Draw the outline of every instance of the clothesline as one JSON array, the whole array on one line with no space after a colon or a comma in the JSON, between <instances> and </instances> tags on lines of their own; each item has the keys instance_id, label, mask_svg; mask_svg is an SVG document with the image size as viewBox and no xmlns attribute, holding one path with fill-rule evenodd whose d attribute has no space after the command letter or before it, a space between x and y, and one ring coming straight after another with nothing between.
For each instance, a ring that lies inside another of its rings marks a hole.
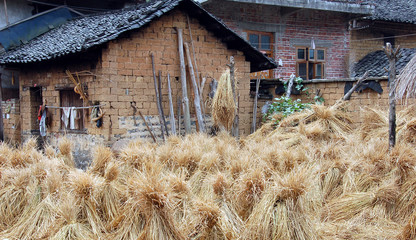
<instances>
[{"instance_id":1,"label":"clothesline","mask_svg":"<svg viewBox=\"0 0 416 240\"><path fill-rule=\"evenodd\" d=\"M46 108L55 109L62 109L66 108L81 109L87 109L97 107L101 107L106 105L103 104L101 105L97 105L82 107L60 107L50 106L46 106Z\"/></svg>"}]
</instances>

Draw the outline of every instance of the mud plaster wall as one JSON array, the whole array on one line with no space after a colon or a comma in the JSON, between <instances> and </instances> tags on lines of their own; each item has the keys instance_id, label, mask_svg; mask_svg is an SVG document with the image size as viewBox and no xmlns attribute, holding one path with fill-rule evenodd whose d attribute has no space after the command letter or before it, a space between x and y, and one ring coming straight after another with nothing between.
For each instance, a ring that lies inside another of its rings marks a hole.
<instances>
[{"instance_id":1,"label":"mud plaster wall","mask_svg":"<svg viewBox=\"0 0 416 240\"><path fill-rule=\"evenodd\" d=\"M20 103L19 99L9 99L6 101L2 101L1 104L3 116L4 135L4 139L8 142L14 145L19 143L20 141L20 133L21 135L20 128L21 124L20 123Z\"/></svg>"},{"instance_id":2,"label":"mud plaster wall","mask_svg":"<svg viewBox=\"0 0 416 240\"><path fill-rule=\"evenodd\" d=\"M72 72L89 71L95 75L85 74L79 77L86 87L90 102L85 105L89 105L96 101L103 105L104 116L102 128L97 128L89 119L90 110L85 110L85 125L86 131L82 133L65 132L61 129L60 110L51 109L52 121L51 125L48 129L48 139L58 139L67 133L76 143L83 142L91 147L99 143L111 144L121 139L145 138L151 140L150 136L139 115L139 111L147 118L157 134L158 113L154 88L152 67L150 53L154 54L156 74L161 71L163 106L166 117L169 113L167 85L167 74L170 73L175 114L177 116L177 100L181 98L180 69L176 28L182 28L185 42L190 42L189 32L186 15L178 10L167 14L138 30L123 34L119 38L104 45L102 49L96 52L87 52L69 59L22 68L20 85L22 133L24 139L32 134L31 119L36 117L30 107L30 87L41 86L42 90L42 97L52 106L60 106L59 89L75 87L65 74L66 68ZM249 134L253 102L249 95L249 77L250 63L246 61L242 52L228 49L226 45L200 25L197 20L191 18L191 27L199 75L207 78L203 94L206 114L210 114L208 94L209 84L213 78L218 80L223 72L227 69L226 65L229 61L230 56L234 56L236 64L236 74L240 99L240 134ZM192 92L188 86L188 93L190 100L191 116L195 114L192 102ZM134 122L132 102L135 102L138 111L135 115L136 126ZM211 120L207 117L208 126Z\"/></svg>"}]
</instances>

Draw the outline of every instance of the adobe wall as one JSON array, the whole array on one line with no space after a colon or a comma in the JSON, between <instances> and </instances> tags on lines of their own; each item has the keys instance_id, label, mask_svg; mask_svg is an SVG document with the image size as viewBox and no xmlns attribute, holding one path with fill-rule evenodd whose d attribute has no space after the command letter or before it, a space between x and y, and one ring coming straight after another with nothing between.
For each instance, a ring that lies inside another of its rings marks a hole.
<instances>
[{"instance_id":1,"label":"adobe wall","mask_svg":"<svg viewBox=\"0 0 416 240\"><path fill-rule=\"evenodd\" d=\"M20 133L21 135L20 128L20 103L19 99L9 99L6 101L2 101L1 104L3 116L3 130L4 138L7 142L12 144L15 145L19 143L20 143Z\"/></svg>"},{"instance_id":2,"label":"adobe wall","mask_svg":"<svg viewBox=\"0 0 416 240\"><path fill-rule=\"evenodd\" d=\"M327 48L327 57L325 74L325 78L343 78L348 77L348 71L350 39L348 28L348 18L345 14L325 11L317 11L304 9L292 12L286 10L279 7L259 4L250 4L221 1L217 0L203 6L209 11L223 20L229 27L233 28L236 32L245 37L243 31L250 30L269 32L274 33L275 39L274 51L276 60L282 59L283 65L275 70L274 77L287 79L291 74L296 72L296 46L310 46L313 36L316 47Z\"/></svg>"},{"instance_id":3,"label":"adobe wall","mask_svg":"<svg viewBox=\"0 0 416 240\"><path fill-rule=\"evenodd\" d=\"M362 116L360 110L367 107L381 110L389 112L389 103L388 99L389 95L388 82L387 80L378 80L384 92L380 94L370 89L366 89L361 92L354 92L351 97L346 106L346 110L351 113L352 118L356 124L362 123ZM306 94L296 95L291 95L292 99L301 99L303 103L313 102L314 94L318 88L324 100L324 106L330 106L334 104L345 95L344 92L345 82L328 82L326 83L304 83L304 86L311 95L309 98ZM396 101L396 112L402 110L405 106L404 102L400 101ZM264 99L259 102L259 107L258 112L260 112L261 108L265 103ZM416 103L416 99L409 99L407 104L411 105ZM259 116L257 121L261 122L261 116ZM274 95L274 97L281 97L281 95Z\"/></svg>"},{"instance_id":4,"label":"adobe wall","mask_svg":"<svg viewBox=\"0 0 416 240\"><path fill-rule=\"evenodd\" d=\"M180 69L176 28L183 28L184 42L190 42L189 32L186 15L178 10L167 14L143 28L123 35L107 44L97 53L89 52L78 55L71 59L66 59L40 65L28 66L21 70L20 80L22 134L24 139L31 135L34 130L31 126L33 118L37 116L30 104L30 88L36 86L41 86L43 99L47 100L49 106L60 106L59 89L75 87L65 74L66 68L73 72L88 71L94 74L80 74L81 81L86 85L89 98L89 105L96 101L103 105L104 114L102 127L98 128L89 120L90 110L85 110L85 124L87 131L83 133L67 133L68 136L76 142L80 150L86 150L99 143L111 144L121 139L143 138L151 141L150 135L143 121L139 115L139 110L144 116L157 136L160 132L154 87L153 74L150 54L154 53L156 74L162 70L162 85L163 107L165 115L169 116L167 82L167 74L170 74L175 115L177 120L177 100L181 98ZM228 49L226 45L200 25L197 20L191 18L191 28L199 74L207 79L204 89L205 114L210 114L208 101L209 83L214 79L219 79L229 61L230 55L235 57L239 94L240 92L240 134L249 134L253 102L249 95L249 77L250 63L246 61L242 52ZM66 131L61 130L60 110L51 109L52 123L48 131L48 137L52 142L64 135ZM191 116L193 116L192 92L188 86L188 92L190 100ZM132 101L136 103L137 111L135 115L131 105ZM207 115L207 125L210 125L210 119ZM80 59L86 55L92 55L85 59Z\"/></svg>"}]
</instances>

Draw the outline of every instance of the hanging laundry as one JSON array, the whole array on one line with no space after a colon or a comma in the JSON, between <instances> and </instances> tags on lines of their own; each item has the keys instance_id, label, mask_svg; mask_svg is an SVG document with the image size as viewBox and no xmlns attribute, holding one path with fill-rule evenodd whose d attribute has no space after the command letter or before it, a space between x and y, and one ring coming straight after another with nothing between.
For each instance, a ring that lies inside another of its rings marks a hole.
<instances>
[{"instance_id":1,"label":"hanging laundry","mask_svg":"<svg viewBox=\"0 0 416 240\"><path fill-rule=\"evenodd\" d=\"M39 123L40 135L43 137L47 136L46 135L46 110L45 108L42 112L42 114L41 119Z\"/></svg>"},{"instance_id":2,"label":"hanging laundry","mask_svg":"<svg viewBox=\"0 0 416 240\"><path fill-rule=\"evenodd\" d=\"M75 122L76 119L78 119L77 116L78 111L77 110L75 107L71 107L70 110L70 129L76 129Z\"/></svg>"},{"instance_id":3,"label":"hanging laundry","mask_svg":"<svg viewBox=\"0 0 416 240\"><path fill-rule=\"evenodd\" d=\"M71 109L70 107L63 107L63 114L61 119L63 122L66 129L68 126L69 120Z\"/></svg>"}]
</instances>

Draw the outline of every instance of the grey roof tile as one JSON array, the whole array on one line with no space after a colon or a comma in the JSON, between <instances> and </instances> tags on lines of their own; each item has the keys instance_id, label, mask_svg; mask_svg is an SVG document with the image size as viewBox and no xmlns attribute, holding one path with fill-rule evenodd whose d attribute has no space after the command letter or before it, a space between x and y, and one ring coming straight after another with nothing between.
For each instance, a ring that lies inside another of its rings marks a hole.
<instances>
[{"instance_id":1,"label":"grey roof tile","mask_svg":"<svg viewBox=\"0 0 416 240\"><path fill-rule=\"evenodd\" d=\"M375 11L373 15L367 18L374 20L390 21L394 22L409 23L416 24L416 0L367 0L362 2L365 4L370 4L375 6Z\"/></svg>"},{"instance_id":2,"label":"grey roof tile","mask_svg":"<svg viewBox=\"0 0 416 240\"><path fill-rule=\"evenodd\" d=\"M43 61L86 50L94 46L99 45L114 39L124 32L131 30L140 28L150 22L182 4L184 9L188 11L191 17L195 17L199 19L201 24L205 24L208 30L212 31L227 44L229 48L240 50L245 53L247 60L251 62L251 71L257 71L269 69L278 67L273 59L267 57L253 47L246 41L215 17L202 8L199 4L191 0L154 0L147 3L139 4L132 8L112 11L77 18L49 31L42 35L15 49L6 52L0 56L0 64L16 64Z\"/></svg>"},{"instance_id":3,"label":"grey roof tile","mask_svg":"<svg viewBox=\"0 0 416 240\"><path fill-rule=\"evenodd\" d=\"M355 65L353 71L353 77L361 77L368 70L370 71L369 74L370 77L376 77L387 76L388 74L385 69L388 69L389 65L388 59L384 51L380 50L378 51L372 52L368 54L357 63ZM398 74L412 58L416 52L416 49L412 48L413 49L400 49L400 57L396 63L396 70Z\"/></svg>"}]
</instances>

